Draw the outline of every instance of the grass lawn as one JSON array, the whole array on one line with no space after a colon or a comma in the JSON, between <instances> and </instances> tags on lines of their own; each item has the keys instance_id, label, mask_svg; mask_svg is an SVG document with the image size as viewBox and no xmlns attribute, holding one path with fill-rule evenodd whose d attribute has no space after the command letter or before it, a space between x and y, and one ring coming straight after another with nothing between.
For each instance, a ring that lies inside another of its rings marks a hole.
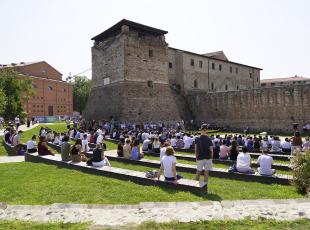
<instances>
[{"instance_id":1,"label":"grass lawn","mask_svg":"<svg viewBox=\"0 0 310 230\"><path fill-rule=\"evenodd\" d=\"M310 221L305 219L294 221L285 221L265 220L261 219L257 220L253 220L245 219L247 220L229 221L202 221L185 223L175 222L176 221L165 223L145 222L140 225L136 226L129 226L113 228L102 228L105 229L127 229L148 230L150 229L155 230L159 229L163 230L174 229L179 230L185 229L200 230L204 229L213 230L250 230L248 229L257 230L291 230L310 229ZM78 230L84 230L89 229L90 223L65 224L61 223L40 223L24 221L0 221L0 229L13 230L31 229L38 230L44 229L53 230L59 229Z\"/></svg>"},{"instance_id":2,"label":"grass lawn","mask_svg":"<svg viewBox=\"0 0 310 230\"><path fill-rule=\"evenodd\" d=\"M217 229L226 230L250 230L248 229L255 230L291 230L310 229L310 221L305 219L294 221L286 221L264 220L251 220L245 219L247 220L231 221L202 221L185 223L175 222L162 223L148 222L142 224L137 227L133 227L132 229L140 229L138 230L151 229L155 230L158 229L175 229L179 230L186 229L198 229L219 230Z\"/></svg>"},{"instance_id":3,"label":"grass lawn","mask_svg":"<svg viewBox=\"0 0 310 230\"><path fill-rule=\"evenodd\" d=\"M26 230L24 229L31 230L43 230L41 229L50 230L57 230L61 229L68 230L86 230L87 228L90 224L88 223L67 224L56 222L44 223L36 222L24 221L20 221L14 220L16 221L0 221L0 229L11 230Z\"/></svg>"},{"instance_id":4,"label":"grass lawn","mask_svg":"<svg viewBox=\"0 0 310 230\"><path fill-rule=\"evenodd\" d=\"M215 200L257 199L269 199L300 198L304 197L298 194L293 186L274 185L269 185L252 182L237 181L211 177L209 184L209 194L195 195L189 192L176 191L172 189L165 189L154 186L142 186L129 181L118 180L101 176L92 175L72 170L60 168L56 166L34 163L25 162L21 163L0 164L0 171L1 178L0 183L0 201L4 201L12 204L40 204L63 203L83 203L106 204L129 204L152 201L192 201ZM111 164L116 167L131 169L144 172L153 168L111 161ZM185 178L193 179L194 174L182 173Z\"/></svg>"}]
</instances>

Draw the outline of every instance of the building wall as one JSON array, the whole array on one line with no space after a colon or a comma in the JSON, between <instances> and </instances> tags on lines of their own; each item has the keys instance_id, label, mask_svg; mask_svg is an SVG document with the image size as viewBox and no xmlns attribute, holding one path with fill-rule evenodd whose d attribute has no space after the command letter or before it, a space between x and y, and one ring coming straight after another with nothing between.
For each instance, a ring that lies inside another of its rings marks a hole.
<instances>
[{"instance_id":1,"label":"building wall","mask_svg":"<svg viewBox=\"0 0 310 230\"><path fill-rule=\"evenodd\" d=\"M31 79L33 84L34 96L30 97L29 100L24 103L24 110L28 113L28 117L39 116L49 116L49 106L53 107L52 108L52 116L65 116L63 115L71 116L73 113L73 86L66 82L62 81L62 74L55 69L44 61L31 64L22 65L14 67L13 68L20 73L19 77L22 79Z\"/></svg>"},{"instance_id":2,"label":"building wall","mask_svg":"<svg viewBox=\"0 0 310 230\"><path fill-rule=\"evenodd\" d=\"M92 87L99 87L117 82L124 81L124 36L121 34L114 37L109 38L106 40L101 42L95 43L91 50L92 52Z\"/></svg>"},{"instance_id":3,"label":"building wall","mask_svg":"<svg viewBox=\"0 0 310 230\"><path fill-rule=\"evenodd\" d=\"M57 116L72 115L73 113L73 88L71 84L65 82L46 79L39 78L35 77L31 77L33 84L33 88L35 95L30 97L29 101L24 104L24 109L27 113L29 117L36 116L49 116L49 106L53 106L53 116Z\"/></svg>"},{"instance_id":4,"label":"building wall","mask_svg":"<svg viewBox=\"0 0 310 230\"><path fill-rule=\"evenodd\" d=\"M231 62L224 61L211 58L205 56L171 48L169 48L168 57L168 72L170 81L181 86L182 90L186 93L193 90L211 91L215 92L232 91L253 88L260 88L260 73L259 69ZM194 65L191 64L193 60Z\"/></svg>"},{"instance_id":5,"label":"building wall","mask_svg":"<svg viewBox=\"0 0 310 230\"><path fill-rule=\"evenodd\" d=\"M248 127L263 131L277 130L278 131L292 131L292 123L296 122L302 125L307 122L309 122L310 116L310 85L289 86L268 88L254 89L230 92L204 93L193 93L187 97L191 109L195 116L197 122L206 122L220 126L230 127L243 129Z\"/></svg>"}]
</instances>

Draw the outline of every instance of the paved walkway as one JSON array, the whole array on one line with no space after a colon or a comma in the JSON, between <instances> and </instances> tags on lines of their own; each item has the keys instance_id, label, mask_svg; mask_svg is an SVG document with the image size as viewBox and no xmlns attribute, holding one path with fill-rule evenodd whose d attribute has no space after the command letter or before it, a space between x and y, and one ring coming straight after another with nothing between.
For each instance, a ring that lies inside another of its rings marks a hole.
<instances>
[{"instance_id":1,"label":"paved walkway","mask_svg":"<svg viewBox=\"0 0 310 230\"><path fill-rule=\"evenodd\" d=\"M293 220L301 218L310 218L310 199L289 199L287 200L256 200L226 201L218 202L214 201L198 202L154 202L141 203L137 205L105 205L55 204L43 206L39 205L7 205L4 203L0 204L0 220L8 220L12 219L38 221L59 221L67 223L83 222L90 221L96 226L120 226L130 224L139 224L145 221L168 222L174 220L182 222L186 222L204 220L234 220L248 218L254 219L263 218L281 220Z\"/></svg>"},{"instance_id":2,"label":"paved walkway","mask_svg":"<svg viewBox=\"0 0 310 230\"><path fill-rule=\"evenodd\" d=\"M0 156L0 164L3 163L10 163L19 162L23 162L25 161L24 157L25 158L24 156Z\"/></svg>"},{"instance_id":3,"label":"paved walkway","mask_svg":"<svg viewBox=\"0 0 310 230\"><path fill-rule=\"evenodd\" d=\"M36 124L35 124L29 127L29 129L26 125L22 125L18 127L20 128L18 130L26 131L34 128L38 126L39 125L41 124L38 123ZM1 129L0 132L0 136L3 136L4 134L5 129Z\"/></svg>"}]
</instances>

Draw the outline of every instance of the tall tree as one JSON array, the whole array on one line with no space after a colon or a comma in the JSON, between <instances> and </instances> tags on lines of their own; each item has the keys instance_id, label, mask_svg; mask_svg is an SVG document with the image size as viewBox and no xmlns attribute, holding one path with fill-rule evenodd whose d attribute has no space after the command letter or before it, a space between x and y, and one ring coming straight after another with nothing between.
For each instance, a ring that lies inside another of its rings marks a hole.
<instances>
[{"instance_id":1,"label":"tall tree","mask_svg":"<svg viewBox=\"0 0 310 230\"><path fill-rule=\"evenodd\" d=\"M6 107L7 102L7 98L3 90L0 88L0 116L4 117L2 116L4 116L4 112Z\"/></svg>"},{"instance_id":2,"label":"tall tree","mask_svg":"<svg viewBox=\"0 0 310 230\"><path fill-rule=\"evenodd\" d=\"M76 76L73 85L73 107L74 111L78 111L81 114L85 107L90 93L91 87L91 80L89 79L85 76Z\"/></svg>"},{"instance_id":3,"label":"tall tree","mask_svg":"<svg viewBox=\"0 0 310 230\"><path fill-rule=\"evenodd\" d=\"M23 114L23 104L30 96L34 94L32 86L32 79L23 79L18 76L18 72L11 68L2 68L0 71L0 87L6 96L7 102L3 113L3 117L7 120L14 119L15 116Z\"/></svg>"}]
</instances>

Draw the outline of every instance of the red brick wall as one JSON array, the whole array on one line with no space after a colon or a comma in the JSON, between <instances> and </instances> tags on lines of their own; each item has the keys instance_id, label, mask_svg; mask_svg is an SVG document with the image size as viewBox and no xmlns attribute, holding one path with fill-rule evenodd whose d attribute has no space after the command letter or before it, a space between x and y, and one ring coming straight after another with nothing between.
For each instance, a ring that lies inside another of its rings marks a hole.
<instances>
[{"instance_id":1,"label":"red brick wall","mask_svg":"<svg viewBox=\"0 0 310 230\"><path fill-rule=\"evenodd\" d=\"M70 84L61 80L61 74L51 66L45 62L40 62L26 66L14 67L18 72L22 73L21 78L28 78L32 79L35 95L31 97L28 101L24 103L24 109L27 113L28 117L37 116L49 116L49 106L53 106L53 116L73 115L73 86ZM45 73L41 71L44 67Z\"/></svg>"}]
</instances>

